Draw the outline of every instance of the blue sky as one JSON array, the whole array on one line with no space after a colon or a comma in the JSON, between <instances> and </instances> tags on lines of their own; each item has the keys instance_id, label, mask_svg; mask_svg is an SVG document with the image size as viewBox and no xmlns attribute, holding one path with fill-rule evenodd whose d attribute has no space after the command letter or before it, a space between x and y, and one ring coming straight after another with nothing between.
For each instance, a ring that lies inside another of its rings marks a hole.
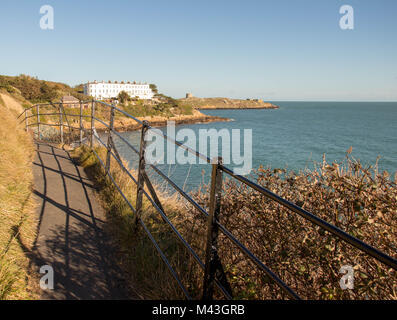
<instances>
[{"instance_id":1,"label":"blue sky","mask_svg":"<svg viewBox=\"0 0 397 320\"><path fill-rule=\"evenodd\" d=\"M81 1L67 0L0 0L0 74L17 75L22 73L74 85L91 80L135 80L156 83L162 93L181 98L187 91L202 97L225 96L235 98L262 98L266 100L397 100L397 0L320 0L235 1L231 0L193 1L160 0L140 1L114 0L110 1L90 0ZM339 7L348 3L354 8L355 30L342 30L339 26ZM55 30L41 30L39 26L41 5L53 5Z\"/></svg>"}]
</instances>

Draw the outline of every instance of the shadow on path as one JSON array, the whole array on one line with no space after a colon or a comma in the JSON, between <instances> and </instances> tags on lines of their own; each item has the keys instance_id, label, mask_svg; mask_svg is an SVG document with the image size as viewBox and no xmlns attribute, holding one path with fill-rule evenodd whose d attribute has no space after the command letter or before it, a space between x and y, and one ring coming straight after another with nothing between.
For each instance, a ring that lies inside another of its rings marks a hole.
<instances>
[{"instance_id":1,"label":"shadow on path","mask_svg":"<svg viewBox=\"0 0 397 320\"><path fill-rule=\"evenodd\" d=\"M40 204L37 211L39 221L38 228L38 233L32 253L35 264L39 266L48 265L54 268L54 290L42 290L42 299L128 299L128 291L121 276L121 272L115 262L114 247L104 229L105 214L95 197L93 186L81 167L75 164L67 151L55 147L49 144L36 142L37 152L33 165L34 183L33 193L36 201Z\"/></svg>"}]
</instances>

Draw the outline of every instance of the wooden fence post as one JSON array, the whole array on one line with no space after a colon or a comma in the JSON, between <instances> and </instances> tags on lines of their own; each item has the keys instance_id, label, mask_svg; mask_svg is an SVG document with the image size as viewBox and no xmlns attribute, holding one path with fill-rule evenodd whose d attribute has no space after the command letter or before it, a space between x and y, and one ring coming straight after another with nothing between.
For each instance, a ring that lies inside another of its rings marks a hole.
<instances>
[{"instance_id":1,"label":"wooden fence post","mask_svg":"<svg viewBox=\"0 0 397 320\"><path fill-rule=\"evenodd\" d=\"M142 207L142 200L145 178L145 153L146 145L145 136L148 129L149 125L148 121L144 120L142 125L140 145L139 162L138 174L137 189L136 204L136 208L135 225L137 225L141 215Z\"/></svg>"},{"instance_id":2,"label":"wooden fence post","mask_svg":"<svg viewBox=\"0 0 397 320\"><path fill-rule=\"evenodd\" d=\"M110 165L111 155L110 153L112 148L112 136L111 136L114 126L114 107L112 103L110 114L109 126L108 133L107 149L106 164L105 169L106 173L108 173L110 169Z\"/></svg>"}]
</instances>

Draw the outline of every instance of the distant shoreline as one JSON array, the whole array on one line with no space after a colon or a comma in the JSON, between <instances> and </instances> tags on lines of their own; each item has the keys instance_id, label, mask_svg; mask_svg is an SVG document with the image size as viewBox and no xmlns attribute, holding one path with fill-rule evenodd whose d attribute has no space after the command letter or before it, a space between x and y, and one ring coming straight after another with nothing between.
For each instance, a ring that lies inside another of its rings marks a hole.
<instances>
[{"instance_id":1,"label":"distant shoreline","mask_svg":"<svg viewBox=\"0 0 397 320\"><path fill-rule=\"evenodd\" d=\"M197 108L197 110L245 110L264 109L279 109L279 106L273 105L269 107L218 107L206 106Z\"/></svg>"},{"instance_id":2,"label":"distant shoreline","mask_svg":"<svg viewBox=\"0 0 397 320\"><path fill-rule=\"evenodd\" d=\"M217 98L202 98L191 97L179 99L180 102L190 105L194 108L198 110L235 109L277 109L280 107L269 102L265 102L260 99L251 99L241 100L243 99Z\"/></svg>"},{"instance_id":3,"label":"distant shoreline","mask_svg":"<svg viewBox=\"0 0 397 320\"><path fill-rule=\"evenodd\" d=\"M175 125L194 124L204 123L219 122L227 122L232 121L232 119L216 116L205 115L197 110L194 110L194 115L185 115L166 118L157 116L155 117L138 117L138 119L142 121L144 120L148 121L151 127L162 127L167 126L167 122L174 121ZM141 125L132 119L128 118L123 119L118 119L114 121L114 128L119 132L135 131L140 129ZM107 127L98 122L96 129L99 132L103 132L107 131Z\"/></svg>"},{"instance_id":4,"label":"distant shoreline","mask_svg":"<svg viewBox=\"0 0 397 320\"><path fill-rule=\"evenodd\" d=\"M176 126L177 125L195 124L217 122L229 122L234 120L232 119L218 116L206 115L200 112L200 110L244 110L267 109L278 109L279 106L269 103L262 102L260 105L252 106L231 105L221 106L201 106L195 108L192 115L183 115L171 117L153 116L155 117L138 117L138 119L142 121L144 120L148 121L151 127L162 127L167 126L167 122L174 121ZM117 131L122 132L135 131L140 129L141 125L132 119L127 118L123 119L117 119L114 123L114 127ZM107 128L99 123L97 126L97 132L103 132L107 131Z\"/></svg>"}]
</instances>

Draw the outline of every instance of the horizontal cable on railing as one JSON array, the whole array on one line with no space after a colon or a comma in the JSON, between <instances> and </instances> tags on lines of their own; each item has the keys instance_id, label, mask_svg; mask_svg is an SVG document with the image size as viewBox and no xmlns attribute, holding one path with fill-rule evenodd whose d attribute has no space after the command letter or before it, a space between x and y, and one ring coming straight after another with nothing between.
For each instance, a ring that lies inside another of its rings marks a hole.
<instances>
[{"instance_id":1,"label":"horizontal cable on railing","mask_svg":"<svg viewBox=\"0 0 397 320\"><path fill-rule=\"evenodd\" d=\"M165 263L173 276L178 283L179 286L182 290L188 300L192 300L188 292L176 273L173 269L168 260L157 243L148 229L142 220L143 219L139 219L139 221L142 226L149 237L151 241L160 255L162 259ZM113 184L115 185L119 192L132 210L134 214L137 214L135 210L119 187L110 173L110 172L105 173L111 178ZM92 150L102 166L105 170L105 165L98 155L93 148Z\"/></svg>"},{"instance_id":2,"label":"horizontal cable on railing","mask_svg":"<svg viewBox=\"0 0 397 320\"><path fill-rule=\"evenodd\" d=\"M168 177L159 169L154 165L150 164L150 167L154 169L155 173L156 172L162 177L169 183L170 183L173 188L177 191L186 199L198 210L203 214L208 217L208 213L194 200L184 191L178 186Z\"/></svg>"},{"instance_id":3,"label":"horizontal cable on railing","mask_svg":"<svg viewBox=\"0 0 397 320\"><path fill-rule=\"evenodd\" d=\"M148 194L144 189L142 191L143 193L153 206L160 214L165 222L170 226L173 231L188 250L203 269L204 266L203 263L196 253L187 242L168 218L167 216ZM111 153L114 157L115 157L113 153Z\"/></svg>"},{"instance_id":4,"label":"horizontal cable on railing","mask_svg":"<svg viewBox=\"0 0 397 320\"><path fill-rule=\"evenodd\" d=\"M34 108L37 108L37 106L50 106L54 107L52 106L54 105L50 104L46 103L48 104L36 104L30 107L26 108L25 109L23 112L21 112L17 118L18 118L26 112Z\"/></svg>"},{"instance_id":5,"label":"horizontal cable on railing","mask_svg":"<svg viewBox=\"0 0 397 320\"><path fill-rule=\"evenodd\" d=\"M148 194L145 190L142 190L143 193L151 203L155 209L159 212L165 222L170 226L173 231L188 250L199 264L202 268L204 268L204 264L203 263L196 253L187 242L168 218L165 213L161 209ZM127 174L132 178L135 183L136 184L138 183L137 182L128 169L120 162L118 162ZM112 155L114 159L118 160L115 154L111 151L109 151L111 155ZM101 143L105 146L107 145L104 142L99 139Z\"/></svg>"},{"instance_id":6,"label":"horizontal cable on railing","mask_svg":"<svg viewBox=\"0 0 397 320\"><path fill-rule=\"evenodd\" d=\"M92 118L90 117L92 116L85 115L73 114L57 113L40 113L40 116L57 116L61 115L73 117ZM26 117L25 118L37 117L36 116L38 115L34 114Z\"/></svg>"},{"instance_id":7,"label":"horizontal cable on railing","mask_svg":"<svg viewBox=\"0 0 397 320\"><path fill-rule=\"evenodd\" d=\"M66 124L63 124L64 127L66 127L77 130L80 130L80 127L71 126Z\"/></svg>"},{"instance_id":8,"label":"horizontal cable on railing","mask_svg":"<svg viewBox=\"0 0 397 320\"><path fill-rule=\"evenodd\" d=\"M253 254L243 245L230 233L224 234L227 236L254 262L261 267L262 270L264 271L290 296L295 299L300 299L298 295L293 291L279 278L268 268ZM154 170L168 182L198 210L208 218L208 214L201 206L182 190L168 177L155 166L154 165L150 165ZM227 231L218 221L216 222L222 231Z\"/></svg>"},{"instance_id":9,"label":"horizontal cable on railing","mask_svg":"<svg viewBox=\"0 0 397 320\"><path fill-rule=\"evenodd\" d=\"M108 107L112 108L117 111L132 119L140 124L143 124L143 122L135 117L131 115L125 111L116 107L117 106L112 105L99 101L93 101L99 103Z\"/></svg>"},{"instance_id":10,"label":"horizontal cable on railing","mask_svg":"<svg viewBox=\"0 0 397 320\"><path fill-rule=\"evenodd\" d=\"M301 298L286 284L274 273L267 267L248 249L235 238L226 228L217 221L216 223L220 229L241 251L261 269L274 281L275 281L278 286L292 298L295 299L300 300Z\"/></svg>"},{"instance_id":11,"label":"horizontal cable on railing","mask_svg":"<svg viewBox=\"0 0 397 320\"><path fill-rule=\"evenodd\" d=\"M108 124L96 117L93 118L94 120L99 122L105 126L110 129L110 126Z\"/></svg>"},{"instance_id":12,"label":"horizontal cable on railing","mask_svg":"<svg viewBox=\"0 0 397 320\"><path fill-rule=\"evenodd\" d=\"M56 115L60 115L60 113L54 113L44 114L40 113L39 117L40 115L40 117L46 115L51 115L49 116ZM38 114L33 114L24 118L28 119L34 117L38 116L36 115Z\"/></svg>"},{"instance_id":13,"label":"horizontal cable on railing","mask_svg":"<svg viewBox=\"0 0 397 320\"><path fill-rule=\"evenodd\" d=\"M112 181L114 185L115 185L119 192L127 203L129 207L130 207L134 214L136 211L134 207L132 206L130 202L121 190L117 183L115 181L113 177L110 173L106 173ZM92 150L101 164L104 169L105 167L105 166L100 158L94 149L92 149Z\"/></svg>"},{"instance_id":14,"label":"horizontal cable on railing","mask_svg":"<svg viewBox=\"0 0 397 320\"><path fill-rule=\"evenodd\" d=\"M227 234L227 236L230 237L233 242L236 243L239 248L252 260L257 264L260 263L260 267L281 287L294 299L300 299L298 295L294 292L280 279L268 268L254 255L245 247L230 233ZM197 209L208 218L208 213L198 204L189 196L182 190L170 179L162 172L158 168L153 165L151 166L154 170L165 179L182 195ZM222 231L226 230L218 221L217 223Z\"/></svg>"},{"instance_id":15,"label":"horizontal cable on railing","mask_svg":"<svg viewBox=\"0 0 397 320\"><path fill-rule=\"evenodd\" d=\"M150 196L143 189L143 192L148 199L156 209L162 216L165 222L170 225L170 226L188 250L193 256L198 263L200 267L204 270L205 267L204 264L195 252L181 235L177 231L171 222L165 217L165 213L161 210ZM137 185L137 180L133 177L129 170L128 170L117 156L110 150L109 152L112 156L118 163L121 167L133 181ZM227 291L219 282L217 279L215 281L218 287L223 293L227 299L232 299L231 295ZM108 146L97 136L98 141L105 147ZM190 198L187 194L182 191L189 199L187 200L195 202ZM203 209L196 203L198 209L203 211ZM154 170L158 170L158 169L153 166ZM170 179L169 182L173 183ZM117 133L114 130L113 133ZM176 185L174 186L179 189ZM129 144L126 140L125 142ZM136 148L130 146L134 149ZM160 171L161 175L163 173Z\"/></svg>"},{"instance_id":16,"label":"horizontal cable on railing","mask_svg":"<svg viewBox=\"0 0 397 320\"><path fill-rule=\"evenodd\" d=\"M91 129L90 128L88 129L82 126L81 129L85 132L83 133L90 134Z\"/></svg>"},{"instance_id":17,"label":"horizontal cable on railing","mask_svg":"<svg viewBox=\"0 0 397 320\"><path fill-rule=\"evenodd\" d=\"M210 158L191 148L187 146L182 143L175 140L169 137L165 134L162 132L157 131L159 130L152 130L152 132L170 141L189 152L193 154L197 157L200 158L208 163L211 163L211 159ZM153 127L149 126L148 128L149 130L154 129Z\"/></svg>"},{"instance_id":18,"label":"horizontal cable on railing","mask_svg":"<svg viewBox=\"0 0 397 320\"><path fill-rule=\"evenodd\" d=\"M168 218L165 213L161 209L147 193L144 189L143 192L156 210L159 212L165 222L170 226L173 231L188 250L203 269L204 266L203 263L196 253L187 242Z\"/></svg>"},{"instance_id":19,"label":"horizontal cable on railing","mask_svg":"<svg viewBox=\"0 0 397 320\"><path fill-rule=\"evenodd\" d=\"M179 233L170 221L166 217L164 212L157 205L151 197L143 189L143 192L148 199L156 209L162 216L163 220L171 227L180 240L188 250L190 254L192 254L194 258L203 271L205 269L205 265L183 237ZM122 163L120 159L110 150L109 151L112 156L118 163L122 168L133 180L135 184L138 184L137 180L133 177L129 171ZM232 297L229 293L216 278L215 283L222 292L227 299L232 299ZM115 133L135 151L139 153L132 145L122 137L114 130L111 131ZM102 140L98 139L103 146L107 147L105 143ZM113 146L114 150L115 148L114 144ZM202 208L199 209L203 210Z\"/></svg>"},{"instance_id":20,"label":"horizontal cable on railing","mask_svg":"<svg viewBox=\"0 0 397 320\"><path fill-rule=\"evenodd\" d=\"M35 122L37 123L28 124L27 126L37 126L38 124L41 125L45 125L47 126L58 127L62 125L58 124L52 124L40 122L39 123ZM80 129L79 127L70 126L66 124L63 124L62 126L70 128L77 130L81 130Z\"/></svg>"},{"instance_id":21,"label":"horizontal cable on railing","mask_svg":"<svg viewBox=\"0 0 397 320\"><path fill-rule=\"evenodd\" d=\"M281 287L294 299L300 299L298 295L294 292L280 279L268 268L253 254L244 246L230 233L224 235L227 235L249 258L257 264L259 263L261 268ZM188 195L182 190L170 179L162 172L158 168L153 165L150 165L153 169L167 181L198 210L208 218L208 213ZM227 231L218 221L216 222L222 231Z\"/></svg>"},{"instance_id":22,"label":"horizontal cable on railing","mask_svg":"<svg viewBox=\"0 0 397 320\"><path fill-rule=\"evenodd\" d=\"M155 166L154 165L150 165L153 169L169 183L173 186L175 190L176 190L187 200L198 210L207 217L208 217L208 213L196 202L185 192L178 186L168 177L160 170ZM219 279L215 279L215 282L218 287L223 293L228 300L232 299L232 297L226 289L222 286L218 280ZM204 264L200 265L201 266L203 270L205 268Z\"/></svg>"},{"instance_id":23,"label":"horizontal cable on railing","mask_svg":"<svg viewBox=\"0 0 397 320\"><path fill-rule=\"evenodd\" d=\"M101 120L95 117L94 118L95 120L101 123L105 126L112 132L115 134L129 146L132 150L138 154L139 154L139 151L130 143L115 130L111 128L108 124Z\"/></svg>"},{"instance_id":24,"label":"horizontal cable on railing","mask_svg":"<svg viewBox=\"0 0 397 320\"><path fill-rule=\"evenodd\" d=\"M91 118L91 116L87 115L71 114L62 113L64 114L62 115L73 117L89 118ZM43 115L45 115L44 113Z\"/></svg>"},{"instance_id":25,"label":"horizontal cable on railing","mask_svg":"<svg viewBox=\"0 0 397 320\"><path fill-rule=\"evenodd\" d=\"M112 130L113 133L117 135L118 139L119 138L130 147L133 151L139 155L139 151L129 142L116 131L114 130Z\"/></svg>"},{"instance_id":26,"label":"horizontal cable on railing","mask_svg":"<svg viewBox=\"0 0 397 320\"><path fill-rule=\"evenodd\" d=\"M135 179L131 173L124 165L121 160L122 159L120 159L111 151L109 151L112 156L118 163L122 168L128 175L133 181L136 185L137 184L137 180ZM103 144L103 143L101 140L100 142ZM105 143L104 145L106 146Z\"/></svg>"},{"instance_id":27,"label":"horizontal cable on railing","mask_svg":"<svg viewBox=\"0 0 397 320\"><path fill-rule=\"evenodd\" d=\"M139 219L139 222L144 229L150 239L154 245L156 249L160 255L162 259L177 282L179 286L182 290L185 296L188 300L192 300L192 299L187 290L172 267L168 260L164 254L154 238L142 220L143 219Z\"/></svg>"}]
</instances>

